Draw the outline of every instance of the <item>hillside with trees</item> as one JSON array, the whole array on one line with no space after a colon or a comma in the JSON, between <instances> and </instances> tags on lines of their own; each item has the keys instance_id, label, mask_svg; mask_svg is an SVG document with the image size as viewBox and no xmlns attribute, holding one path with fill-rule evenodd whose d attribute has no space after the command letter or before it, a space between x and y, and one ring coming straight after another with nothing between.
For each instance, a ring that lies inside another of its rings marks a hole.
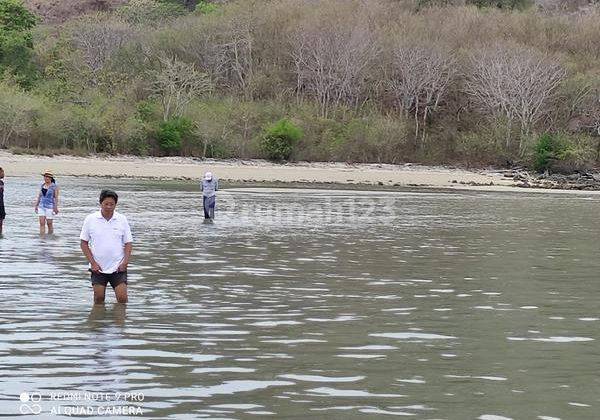
<instances>
[{"instance_id":1,"label":"hillside with trees","mask_svg":"<svg viewBox=\"0 0 600 420\"><path fill-rule=\"evenodd\" d=\"M524 0L476 0L459 2L416 0L239 0L226 3L145 0L113 1L106 9L71 18L61 23L37 19L17 0L0 0L0 69L0 146L19 152L119 153L230 158L262 158L324 161L453 163L473 165L524 165L568 171L596 165L600 157L600 9L583 3L571 8L555 2L542 9Z\"/></svg>"}]
</instances>

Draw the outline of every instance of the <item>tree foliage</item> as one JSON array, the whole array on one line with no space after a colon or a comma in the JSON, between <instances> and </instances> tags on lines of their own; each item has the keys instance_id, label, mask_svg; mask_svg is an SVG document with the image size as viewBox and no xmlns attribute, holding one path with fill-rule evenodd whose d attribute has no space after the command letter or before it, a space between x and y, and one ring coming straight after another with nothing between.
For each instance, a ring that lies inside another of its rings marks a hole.
<instances>
[{"instance_id":1,"label":"tree foliage","mask_svg":"<svg viewBox=\"0 0 600 420\"><path fill-rule=\"evenodd\" d=\"M278 161L289 160L292 153L294 144L303 136L303 131L287 118L284 118L267 127L265 130L261 140L261 147L268 159Z\"/></svg>"},{"instance_id":2,"label":"tree foliage","mask_svg":"<svg viewBox=\"0 0 600 420\"><path fill-rule=\"evenodd\" d=\"M160 147L167 153L179 152L181 150L182 142L185 138L191 135L193 127L192 123L189 119L182 117L176 117L161 123L158 130L157 137Z\"/></svg>"},{"instance_id":3,"label":"tree foliage","mask_svg":"<svg viewBox=\"0 0 600 420\"><path fill-rule=\"evenodd\" d=\"M540 136L534 148L535 154L534 168L538 171L542 172L548 169L552 160L559 160L564 159L568 146L564 139L557 135L548 133L545 133Z\"/></svg>"},{"instance_id":4,"label":"tree foliage","mask_svg":"<svg viewBox=\"0 0 600 420\"><path fill-rule=\"evenodd\" d=\"M33 14L26 9L21 0L0 0L0 29L4 32L18 32L30 37L29 31L36 25L37 20Z\"/></svg>"},{"instance_id":5,"label":"tree foliage","mask_svg":"<svg viewBox=\"0 0 600 420\"><path fill-rule=\"evenodd\" d=\"M32 62L33 50L32 35L31 30L36 24L36 19L34 15L28 11L20 0L0 0L0 73L8 73L12 74L19 84L25 87L30 87L35 79L36 75L36 68Z\"/></svg>"},{"instance_id":6,"label":"tree foliage","mask_svg":"<svg viewBox=\"0 0 600 420\"><path fill-rule=\"evenodd\" d=\"M10 140L22 136L26 136L35 118L39 105L36 100L21 90L21 88L2 82L0 85L0 148L4 148L8 145Z\"/></svg>"},{"instance_id":7,"label":"tree foliage","mask_svg":"<svg viewBox=\"0 0 600 420\"><path fill-rule=\"evenodd\" d=\"M150 71L150 76L152 81L152 85L151 89L153 94L160 99L163 109L163 120L166 121L174 117L178 118L182 117L188 105L194 97L210 91L212 85L206 73L198 72L193 64L184 63L173 57L158 57L159 65L159 69Z\"/></svg>"}]
</instances>

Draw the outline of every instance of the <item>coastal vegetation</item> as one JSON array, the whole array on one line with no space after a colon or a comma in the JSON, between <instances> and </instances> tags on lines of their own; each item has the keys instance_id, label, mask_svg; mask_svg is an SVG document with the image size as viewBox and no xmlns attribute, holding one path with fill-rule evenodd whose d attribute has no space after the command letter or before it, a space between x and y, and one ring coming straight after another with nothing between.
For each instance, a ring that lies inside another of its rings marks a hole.
<instances>
[{"instance_id":1,"label":"coastal vegetation","mask_svg":"<svg viewBox=\"0 0 600 420\"><path fill-rule=\"evenodd\" d=\"M217 4L179 0L130 0L113 8L77 16L60 23L45 23L28 11L19 0L0 0L0 146L17 152L122 153L142 155L177 155L220 158L267 158L277 160L444 163L474 165L526 165L541 170L581 170L596 165L600 159L600 11L594 5L578 11L544 10L526 1L511 0L454 2L418 0L239 0Z\"/></svg>"}]
</instances>

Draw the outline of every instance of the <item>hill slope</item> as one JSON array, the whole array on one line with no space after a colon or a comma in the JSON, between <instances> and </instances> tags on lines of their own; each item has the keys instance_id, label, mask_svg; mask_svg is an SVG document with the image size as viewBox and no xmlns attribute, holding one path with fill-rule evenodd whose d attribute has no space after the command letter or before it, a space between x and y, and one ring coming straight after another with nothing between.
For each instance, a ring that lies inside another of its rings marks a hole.
<instances>
[{"instance_id":1,"label":"hill slope","mask_svg":"<svg viewBox=\"0 0 600 420\"><path fill-rule=\"evenodd\" d=\"M58 23L63 22L73 17L87 13L97 11L108 10L112 9L128 2L130 0L24 0L24 4L34 13L41 18L44 23Z\"/></svg>"}]
</instances>

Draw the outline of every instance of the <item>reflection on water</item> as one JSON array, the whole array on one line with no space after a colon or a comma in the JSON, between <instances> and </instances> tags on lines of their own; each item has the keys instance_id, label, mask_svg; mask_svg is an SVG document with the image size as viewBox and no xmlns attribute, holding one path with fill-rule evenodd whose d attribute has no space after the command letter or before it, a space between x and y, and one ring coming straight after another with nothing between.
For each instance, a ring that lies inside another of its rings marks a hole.
<instances>
[{"instance_id":1,"label":"reflection on water","mask_svg":"<svg viewBox=\"0 0 600 420\"><path fill-rule=\"evenodd\" d=\"M54 235L39 239L31 202L37 185L30 179L9 179L6 190L7 214L5 237L0 240L0 415L16 415L35 408L32 401L20 401L21 392L40 393L42 416L84 404L93 408L132 407L153 418L320 418L404 416L453 419L596 418L599 404L597 366L600 317L597 302L599 195L582 196L457 192L381 192L233 189L220 192L215 224L202 224L200 195L191 185L90 179L62 179L63 207ZM94 305L84 258L80 255L78 234L85 215L96 208L97 193L106 185L120 193L119 210L129 217L135 239L127 305L114 304L114 295L108 290L106 305ZM125 401L51 401L49 394L94 392L128 396ZM126 417L123 411L102 417Z\"/></svg>"}]
</instances>

